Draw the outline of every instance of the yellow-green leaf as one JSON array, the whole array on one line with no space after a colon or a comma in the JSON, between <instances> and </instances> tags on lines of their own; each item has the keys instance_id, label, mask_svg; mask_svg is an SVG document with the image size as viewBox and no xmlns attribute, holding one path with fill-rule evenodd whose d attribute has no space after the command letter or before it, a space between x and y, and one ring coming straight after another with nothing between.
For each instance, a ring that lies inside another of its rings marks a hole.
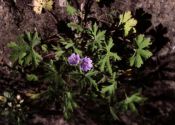
<instances>
[{"instance_id":1,"label":"yellow-green leaf","mask_svg":"<svg viewBox=\"0 0 175 125\"><path fill-rule=\"evenodd\" d=\"M43 8L49 11L51 11L53 8L53 0L44 0L44 3Z\"/></svg>"},{"instance_id":2,"label":"yellow-green leaf","mask_svg":"<svg viewBox=\"0 0 175 125\"><path fill-rule=\"evenodd\" d=\"M51 11L53 8L53 0L33 0L33 11L37 14L41 14L42 12L42 10L43 8L49 11Z\"/></svg>"},{"instance_id":3,"label":"yellow-green leaf","mask_svg":"<svg viewBox=\"0 0 175 125\"><path fill-rule=\"evenodd\" d=\"M126 12L125 13L120 15L119 17L120 23L119 21L119 25L124 25L124 36L128 36L129 33L132 29L134 33L135 32L136 32L135 28L133 27L135 27L137 23L137 19L136 21L132 16L132 15L130 11Z\"/></svg>"}]
</instances>

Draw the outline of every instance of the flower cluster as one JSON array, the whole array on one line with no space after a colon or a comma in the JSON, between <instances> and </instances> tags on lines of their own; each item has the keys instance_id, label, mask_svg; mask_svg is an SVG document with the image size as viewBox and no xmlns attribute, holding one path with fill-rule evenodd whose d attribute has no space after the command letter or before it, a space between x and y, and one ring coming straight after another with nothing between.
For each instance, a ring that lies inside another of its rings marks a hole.
<instances>
[{"instance_id":1,"label":"flower cluster","mask_svg":"<svg viewBox=\"0 0 175 125\"><path fill-rule=\"evenodd\" d=\"M75 66L79 65L81 70L86 72L92 69L93 66L92 61L90 58L86 57L85 57L81 59L79 55L79 54L72 53L74 54L70 54L72 55L68 57L68 61L70 65L74 65Z\"/></svg>"}]
</instances>

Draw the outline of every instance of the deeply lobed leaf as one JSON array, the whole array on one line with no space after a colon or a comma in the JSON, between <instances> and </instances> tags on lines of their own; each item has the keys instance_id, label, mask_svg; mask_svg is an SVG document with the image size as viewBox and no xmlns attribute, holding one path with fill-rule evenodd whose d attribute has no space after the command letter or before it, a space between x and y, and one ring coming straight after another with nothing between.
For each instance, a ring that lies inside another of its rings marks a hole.
<instances>
[{"instance_id":1,"label":"deeply lobed leaf","mask_svg":"<svg viewBox=\"0 0 175 125\"><path fill-rule=\"evenodd\" d=\"M147 49L151 44L151 40L149 38L145 38L144 35L138 35L136 39L135 38L136 47L135 52L129 60L130 60L130 66L134 66L138 68L140 68L143 63L143 60L145 60L151 57L152 55L152 53Z\"/></svg>"}]
</instances>

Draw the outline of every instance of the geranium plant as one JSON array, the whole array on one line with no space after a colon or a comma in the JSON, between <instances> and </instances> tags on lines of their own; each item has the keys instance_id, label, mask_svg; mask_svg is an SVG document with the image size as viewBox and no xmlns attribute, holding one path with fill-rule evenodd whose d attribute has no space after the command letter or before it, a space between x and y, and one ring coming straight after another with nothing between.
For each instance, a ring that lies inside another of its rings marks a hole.
<instances>
[{"instance_id":1,"label":"geranium plant","mask_svg":"<svg viewBox=\"0 0 175 125\"><path fill-rule=\"evenodd\" d=\"M140 92L127 92L127 90L121 93L122 98L118 98L117 93L123 87L121 78L129 69L134 70L141 67L144 61L153 55L148 49L151 44L151 40L142 34L138 34L135 28L137 22L132 15L130 11L128 11L118 16L119 21L114 23L112 30L104 29L102 26L103 22L97 21L96 22L84 20L84 18L80 18L79 22L68 22L68 26L72 31L75 36L71 38L64 34L58 34L59 37L57 42L49 43L40 38L37 32L31 33L28 32L22 35L17 42L12 42L8 45L11 50L11 58L13 62L13 66L24 73L26 78L26 82L38 84L41 88L33 91L28 91L23 93L27 98L27 100L30 100L28 106L40 103L42 108L54 106L57 111L62 111L66 119L69 119L75 110L81 107L82 104L91 101L96 105L96 101L101 102L97 105L105 105L109 110L105 112L110 112L114 119L118 119L118 112L125 110L130 110L135 112L137 110L135 104L143 102L145 99ZM69 15L72 15L80 17L81 10L77 10L69 4L67 10ZM74 10L71 13L70 10ZM114 33L121 32L118 34Z\"/></svg>"}]
</instances>

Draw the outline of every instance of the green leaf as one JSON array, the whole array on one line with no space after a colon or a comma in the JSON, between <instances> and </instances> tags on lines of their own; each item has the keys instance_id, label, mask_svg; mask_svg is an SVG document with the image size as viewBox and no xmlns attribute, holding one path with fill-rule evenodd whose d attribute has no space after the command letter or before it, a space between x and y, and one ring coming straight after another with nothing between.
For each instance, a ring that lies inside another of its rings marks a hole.
<instances>
[{"instance_id":1,"label":"green leaf","mask_svg":"<svg viewBox=\"0 0 175 125\"><path fill-rule=\"evenodd\" d=\"M79 25L73 22L71 22L66 25L74 31L75 30L78 32L82 32L83 30L83 28Z\"/></svg>"},{"instance_id":2,"label":"green leaf","mask_svg":"<svg viewBox=\"0 0 175 125\"><path fill-rule=\"evenodd\" d=\"M110 61L110 60L109 58L106 62L106 65L110 74L112 74L113 70L112 72L112 67Z\"/></svg>"},{"instance_id":3,"label":"green leaf","mask_svg":"<svg viewBox=\"0 0 175 125\"><path fill-rule=\"evenodd\" d=\"M40 44L40 40L41 40L39 37L37 32L36 32L33 34L29 32L25 33L27 34L22 35L18 41L17 40L17 44L13 42L9 44L8 43L8 47L11 49L11 53L10 57L13 62L19 61L18 62L18 64L26 66L32 64L36 67L37 67L42 59L41 55L39 55L39 53L35 51L35 47Z\"/></svg>"},{"instance_id":4,"label":"green leaf","mask_svg":"<svg viewBox=\"0 0 175 125\"><path fill-rule=\"evenodd\" d=\"M11 98L12 96L12 94L10 92L6 91L4 93L3 91L3 96L6 98Z\"/></svg>"},{"instance_id":5,"label":"green leaf","mask_svg":"<svg viewBox=\"0 0 175 125\"><path fill-rule=\"evenodd\" d=\"M137 110L135 104L139 104L145 101L147 99L143 97L139 94L141 93L135 93L130 96L125 98L127 99L123 100L125 101L120 102L120 106L125 110L128 110L129 109L133 112L137 112Z\"/></svg>"},{"instance_id":6,"label":"green leaf","mask_svg":"<svg viewBox=\"0 0 175 125\"><path fill-rule=\"evenodd\" d=\"M55 45L52 46L54 51L55 51L55 56L56 60L58 60L62 57L60 56L64 56L62 55L66 52L62 50L60 46L53 46Z\"/></svg>"},{"instance_id":7,"label":"green leaf","mask_svg":"<svg viewBox=\"0 0 175 125\"><path fill-rule=\"evenodd\" d=\"M141 67L141 66L143 63L141 56L137 53L136 56L136 61L135 59L136 63L135 61L136 65L137 68Z\"/></svg>"},{"instance_id":8,"label":"green leaf","mask_svg":"<svg viewBox=\"0 0 175 125\"><path fill-rule=\"evenodd\" d=\"M80 49L73 47L75 53L80 54L78 55L82 56L82 51Z\"/></svg>"},{"instance_id":9,"label":"green leaf","mask_svg":"<svg viewBox=\"0 0 175 125\"><path fill-rule=\"evenodd\" d=\"M38 81L38 77L34 74L27 74L26 77L27 80L30 81Z\"/></svg>"},{"instance_id":10,"label":"green leaf","mask_svg":"<svg viewBox=\"0 0 175 125\"><path fill-rule=\"evenodd\" d=\"M105 71L105 67L106 63L109 59L109 57L107 56L103 57L99 62L100 67L100 71L103 72Z\"/></svg>"},{"instance_id":11,"label":"green leaf","mask_svg":"<svg viewBox=\"0 0 175 125\"><path fill-rule=\"evenodd\" d=\"M145 38L144 35L140 34L142 35L139 35L136 39L136 43L139 49L143 49L150 46L152 44L150 38Z\"/></svg>"},{"instance_id":12,"label":"green leaf","mask_svg":"<svg viewBox=\"0 0 175 125\"><path fill-rule=\"evenodd\" d=\"M135 20L134 17L133 19L130 11L128 11L123 14L119 15L119 19L120 19L119 25L123 24L124 26L124 35L127 36L128 36L128 35L131 30L135 31L135 28L134 27L136 26L137 22L137 20Z\"/></svg>"},{"instance_id":13,"label":"green leaf","mask_svg":"<svg viewBox=\"0 0 175 125\"><path fill-rule=\"evenodd\" d=\"M100 90L98 88L98 86L95 80L91 77L87 76L87 80L88 79L91 86L93 86L96 90Z\"/></svg>"},{"instance_id":14,"label":"green leaf","mask_svg":"<svg viewBox=\"0 0 175 125\"><path fill-rule=\"evenodd\" d=\"M109 99L115 95L115 92L117 88L116 74L115 71L112 75L111 80L110 78L109 83L111 83L111 84L107 86L103 86L101 92L103 95L109 94L106 96L110 98Z\"/></svg>"},{"instance_id":15,"label":"green leaf","mask_svg":"<svg viewBox=\"0 0 175 125\"><path fill-rule=\"evenodd\" d=\"M111 85L103 87L101 92L104 94L108 93L110 96L114 95L116 87L115 88L115 84L111 84Z\"/></svg>"},{"instance_id":16,"label":"green leaf","mask_svg":"<svg viewBox=\"0 0 175 125\"><path fill-rule=\"evenodd\" d=\"M98 71L96 71L90 70L90 71L86 73L86 76L90 77L93 76L97 75Z\"/></svg>"},{"instance_id":17,"label":"green leaf","mask_svg":"<svg viewBox=\"0 0 175 125\"><path fill-rule=\"evenodd\" d=\"M78 107L77 103L73 100L73 97L71 92L66 92L64 96L64 100L63 109L64 117L67 119L69 119L71 116L74 110L74 109Z\"/></svg>"},{"instance_id":18,"label":"green leaf","mask_svg":"<svg viewBox=\"0 0 175 125\"><path fill-rule=\"evenodd\" d=\"M111 51L111 50L114 45L112 38L111 37L108 41L108 45L107 43L105 47L104 48L104 49L106 53L107 54L103 55L98 63L100 66L100 70L101 72L108 71L111 75L113 71L112 72L112 68L111 61L118 61L122 59L117 55L119 54L112 52Z\"/></svg>"},{"instance_id":19,"label":"green leaf","mask_svg":"<svg viewBox=\"0 0 175 125\"><path fill-rule=\"evenodd\" d=\"M24 61L24 65L28 65L33 64L36 66L38 66L40 62L42 59L41 55L40 55L33 49L31 49L29 53L25 56Z\"/></svg>"},{"instance_id":20,"label":"green leaf","mask_svg":"<svg viewBox=\"0 0 175 125\"><path fill-rule=\"evenodd\" d=\"M92 39L92 42L89 43L90 46L92 46L92 51L93 51L98 48L101 49L103 45L102 45L105 39L105 35L106 31L104 30L100 30L95 22L94 24L90 29L88 32Z\"/></svg>"},{"instance_id":21,"label":"green leaf","mask_svg":"<svg viewBox=\"0 0 175 125\"><path fill-rule=\"evenodd\" d=\"M35 32L34 34L29 33L31 37L33 35L33 37L29 39L29 38L27 39L31 42L32 46L31 44L32 48L33 48L41 43L41 39L38 35L38 32Z\"/></svg>"},{"instance_id":22,"label":"green leaf","mask_svg":"<svg viewBox=\"0 0 175 125\"><path fill-rule=\"evenodd\" d=\"M60 43L65 46L64 47L65 49L71 49L75 52L74 53L80 54L78 55L82 55L82 51L77 47L74 41L71 40L73 39L66 38L68 39L61 37L60 38ZM59 49L61 49L60 47ZM66 51L67 51L68 50L66 50Z\"/></svg>"},{"instance_id":23,"label":"green leaf","mask_svg":"<svg viewBox=\"0 0 175 125\"><path fill-rule=\"evenodd\" d=\"M44 43L41 47L42 51L44 52L48 52L48 46L45 44Z\"/></svg>"},{"instance_id":24,"label":"green leaf","mask_svg":"<svg viewBox=\"0 0 175 125\"><path fill-rule=\"evenodd\" d=\"M53 61L51 60L50 62L45 64L44 69L46 70L45 77L44 77L46 81L53 83L59 83L60 81L60 75L55 66Z\"/></svg>"},{"instance_id":25,"label":"green leaf","mask_svg":"<svg viewBox=\"0 0 175 125\"><path fill-rule=\"evenodd\" d=\"M72 39L65 39L62 37L61 36L60 43L63 44L65 47L65 49L73 48L74 46L74 41L73 43Z\"/></svg>"},{"instance_id":26,"label":"green leaf","mask_svg":"<svg viewBox=\"0 0 175 125\"><path fill-rule=\"evenodd\" d=\"M152 53L148 50L139 50L140 55L144 58L147 59L152 56Z\"/></svg>"},{"instance_id":27,"label":"green leaf","mask_svg":"<svg viewBox=\"0 0 175 125\"><path fill-rule=\"evenodd\" d=\"M8 44L8 47L11 49L10 58L13 63L17 61L18 61L19 64L22 65L24 61L23 60L27 53L26 54L26 50L30 49L28 48L30 47L26 44L22 42L21 41L18 45L14 42L12 42Z\"/></svg>"},{"instance_id":28,"label":"green leaf","mask_svg":"<svg viewBox=\"0 0 175 125\"><path fill-rule=\"evenodd\" d=\"M136 47L135 52L129 60L130 60L130 66L134 66L138 68L140 68L143 63L143 60L145 60L151 57L152 55L152 53L147 49L151 44L151 42L149 38L145 38L144 35L140 35L135 39Z\"/></svg>"},{"instance_id":29,"label":"green leaf","mask_svg":"<svg viewBox=\"0 0 175 125\"><path fill-rule=\"evenodd\" d=\"M99 73L96 71L92 70L90 71L85 74L80 73L76 72L73 72L74 75L79 75L75 77L79 78L77 80L77 82L81 83L81 88L86 87L88 84L88 87L92 87L92 86L97 90L99 90L98 87L96 80L93 78Z\"/></svg>"},{"instance_id":30,"label":"green leaf","mask_svg":"<svg viewBox=\"0 0 175 125\"><path fill-rule=\"evenodd\" d=\"M71 16L75 15L77 12L77 11L74 7L69 4L68 4L66 8L67 14Z\"/></svg>"},{"instance_id":31,"label":"green leaf","mask_svg":"<svg viewBox=\"0 0 175 125\"><path fill-rule=\"evenodd\" d=\"M115 112L114 108L111 106L110 107L110 112L113 117L114 121L115 120L119 119Z\"/></svg>"}]
</instances>

